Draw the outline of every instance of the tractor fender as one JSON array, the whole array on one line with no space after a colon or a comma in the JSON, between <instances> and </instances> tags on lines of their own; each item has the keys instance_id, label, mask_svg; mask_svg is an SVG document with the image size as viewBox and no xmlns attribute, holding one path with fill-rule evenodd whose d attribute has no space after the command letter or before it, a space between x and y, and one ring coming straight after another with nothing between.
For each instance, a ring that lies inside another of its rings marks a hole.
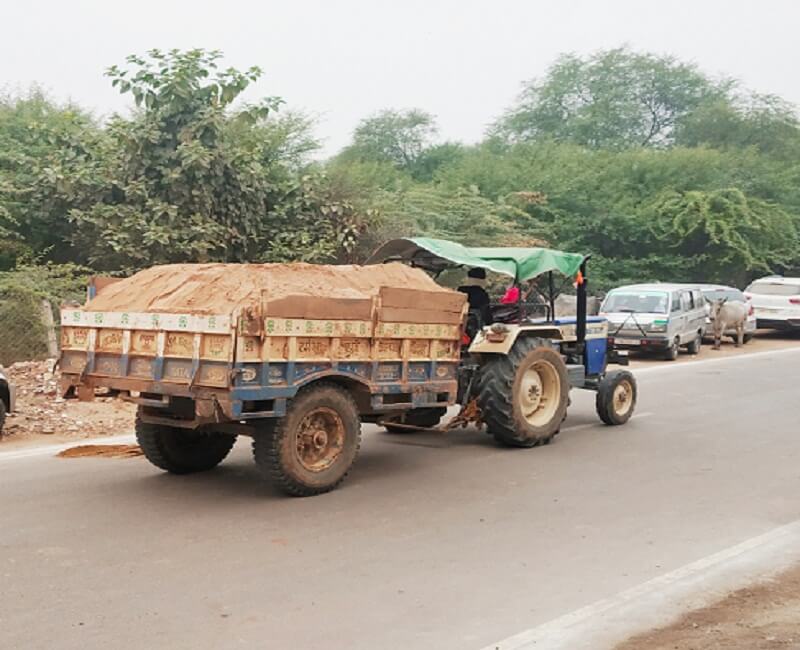
<instances>
[{"instance_id":1,"label":"tractor fender","mask_svg":"<svg viewBox=\"0 0 800 650\"><path fill-rule=\"evenodd\" d=\"M503 324L501 329L495 326L487 326L477 333L469 347L469 352L476 354L498 354L507 355L518 339L532 337L554 340L560 340L564 338L561 328L551 325L523 325Z\"/></svg>"}]
</instances>

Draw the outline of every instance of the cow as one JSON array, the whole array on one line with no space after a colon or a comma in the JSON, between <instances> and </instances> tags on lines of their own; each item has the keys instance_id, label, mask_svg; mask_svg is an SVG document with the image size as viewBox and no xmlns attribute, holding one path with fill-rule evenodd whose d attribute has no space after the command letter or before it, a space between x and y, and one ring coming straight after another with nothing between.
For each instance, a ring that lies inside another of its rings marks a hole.
<instances>
[{"instance_id":1,"label":"cow","mask_svg":"<svg viewBox=\"0 0 800 650\"><path fill-rule=\"evenodd\" d=\"M720 346L721 338L725 331L735 328L736 332L736 336L734 341L737 348L743 344L745 323L747 319L748 311L747 305L740 301L730 301L726 298L711 301L709 317L711 321L714 335L714 349L719 350Z\"/></svg>"}]
</instances>

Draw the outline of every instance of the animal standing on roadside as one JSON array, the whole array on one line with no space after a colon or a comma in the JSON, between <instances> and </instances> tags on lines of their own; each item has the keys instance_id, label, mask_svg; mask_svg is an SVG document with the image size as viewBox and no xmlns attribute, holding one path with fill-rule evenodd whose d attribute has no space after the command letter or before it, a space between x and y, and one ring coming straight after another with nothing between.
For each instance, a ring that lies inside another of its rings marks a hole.
<instances>
[{"instance_id":1,"label":"animal standing on roadside","mask_svg":"<svg viewBox=\"0 0 800 650\"><path fill-rule=\"evenodd\" d=\"M710 311L709 316L712 322L714 337L714 349L720 349L721 338L725 331L735 328L736 332L736 336L734 342L737 348L742 345L744 338L744 331L748 310L746 304L740 301L728 301L727 298L711 301Z\"/></svg>"}]
</instances>

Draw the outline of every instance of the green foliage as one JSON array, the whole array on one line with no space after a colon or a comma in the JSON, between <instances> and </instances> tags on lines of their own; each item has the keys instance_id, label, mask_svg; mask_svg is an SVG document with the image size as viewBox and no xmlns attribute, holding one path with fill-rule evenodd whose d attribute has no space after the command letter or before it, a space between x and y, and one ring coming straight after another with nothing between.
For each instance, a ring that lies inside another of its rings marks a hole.
<instances>
[{"instance_id":1,"label":"green foliage","mask_svg":"<svg viewBox=\"0 0 800 650\"><path fill-rule=\"evenodd\" d=\"M33 295L37 298L50 300L56 307L66 301L80 301L84 299L89 278L92 273L90 269L70 263L62 264L47 263L43 264L24 263L19 265L12 271L0 272L0 297L21 292Z\"/></svg>"},{"instance_id":2,"label":"green foliage","mask_svg":"<svg viewBox=\"0 0 800 650\"><path fill-rule=\"evenodd\" d=\"M752 272L766 273L787 268L796 260L800 242L796 226L791 217L779 207L757 199L747 198L739 189L729 188L711 192L698 191L682 193L671 191L658 198L651 209L653 229L658 241L665 245L666 251L693 258L699 263L695 273L701 272L712 281L733 280L742 285Z\"/></svg>"},{"instance_id":3,"label":"green foliage","mask_svg":"<svg viewBox=\"0 0 800 650\"><path fill-rule=\"evenodd\" d=\"M763 272L800 272L800 125L795 107L776 97L749 94L730 81L714 81L694 66L674 59L620 48L585 57L563 55L542 79L527 83L519 101L498 120L483 143L437 142L435 117L421 110L385 110L361 120L348 147L324 164L311 160L319 148L310 118L298 112L279 111L282 100L272 96L248 105L241 94L260 78L260 68L223 68L219 51L153 51L107 70L113 86L132 99L133 113L100 124L79 107L54 103L36 88L23 97L0 96L0 295L21 295L23 300L81 298L89 269L124 273L157 263L205 261L266 261L359 262L389 237L427 235L478 245L548 245L592 254L591 286L604 289L623 282L709 280L740 284Z\"/></svg>"},{"instance_id":4,"label":"green foliage","mask_svg":"<svg viewBox=\"0 0 800 650\"><path fill-rule=\"evenodd\" d=\"M417 109L403 111L385 110L362 120L355 129L352 142L340 155L344 161L379 162L389 163L414 175L418 172L424 174L432 163L432 159L424 159L425 154L430 155L429 147L438 130L434 117L430 114Z\"/></svg>"},{"instance_id":5,"label":"green foliage","mask_svg":"<svg viewBox=\"0 0 800 650\"><path fill-rule=\"evenodd\" d=\"M47 358L47 333L42 320L42 312L41 299L31 292L20 290L16 290L12 292L0 292L0 328L3 334L0 338L0 366L9 365L18 361Z\"/></svg>"},{"instance_id":6,"label":"green foliage","mask_svg":"<svg viewBox=\"0 0 800 650\"><path fill-rule=\"evenodd\" d=\"M83 302L89 271L73 264L49 264L41 265L31 264L21 264L14 271L0 272L0 365L23 360L47 358L47 332L43 319L43 300L48 300L55 313L62 303L70 301ZM57 316L54 312L54 319L57 324Z\"/></svg>"},{"instance_id":7,"label":"green foliage","mask_svg":"<svg viewBox=\"0 0 800 650\"><path fill-rule=\"evenodd\" d=\"M24 97L0 97L0 261L0 268L8 267L10 262L28 253L43 254L55 261L80 260L80 254L71 244L72 227L67 218L70 210L90 204L95 197L85 189L92 183L95 151L103 135L88 113L73 105L57 105L47 98L42 91L35 87Z\"/></svg>"},{"instance_id":8,"label":"green foliage","mask_svg":"<svg viewBox=\"0 0 800 650\"><path fill-rule=\"evenodd\" d=\"M735 101L719 100L702 105L684 119L677 132L677 142L685 146L706 146L727 149L743 149L751 147L757 149L759 153L784 160L795 162L800 154L800 125L794 107L778 97L766 95L753 95Z\"/></svg>"},{"instance_id":9,"label":"green foliage","mask_svg":"<svg viewBox=\"0 0 800 650\"><path fill-rule=\"evenodd\" d=\"M683 118L705 103L726 96L727 84L714 84L693 65L678 62L673 57L631 52L625 47L601 52L585 58L570 54L562 55L549 69L545 78L527 83L517 103L496 125L494 132L503 139L514 142L550 139L596 148L618 149L633 146L660 146L673 142L675 128Z\"/></svg>"},{"instance_id":10,"label":"green foliage","mask_svg":"<svg viewBox=\"0 0 800 650\"><path fill-rule=\"evenodd\" d=\"M273 97L234 110L231 105L261 73L259 69L218 71L219 52L152 50L148 58L128 57L129 69L110 68L108 73L122 93L131 93L137 105L144 107L130 120L117 116L109 123L105 164L97 173L97 194L103 198L87 208L69 211L77 227L74 238L96 269L136 269L149 264L182 261L219 261L232 262L291 259L330 260L354 235L348 220L344 225L338 204L325 205L326 187L315 187L316 176L303 176L307 155L317 148L307 117L293 113L275 120L270 117L282 101Z\"/></svg>"}]
</instances>

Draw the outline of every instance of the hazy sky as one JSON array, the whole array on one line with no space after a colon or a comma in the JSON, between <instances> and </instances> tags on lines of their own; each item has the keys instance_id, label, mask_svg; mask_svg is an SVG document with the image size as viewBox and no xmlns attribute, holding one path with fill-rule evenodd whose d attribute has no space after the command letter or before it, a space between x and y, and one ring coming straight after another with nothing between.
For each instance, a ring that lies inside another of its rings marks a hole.
<instances>
[{"instance_id":1,"label":"hazy sky","mask_svg":"<svg viewBox=\"0 0 800 650\"><path fill-rule=\"evenodd\" d=\"M560 52L586 53L627 44L636 49L672 54L697 63L710 74L734 76L756 91L775 93L800 105L800 81L795 67L800 60L800 0L708 0L651 2L627 0L561 1L382 0L210 1L131 0L71 1L2 0L0 11L0 86L17 90L38 81L60 99L70 98L102 115L126 108L128 100L119 96L102 73L106 67L154 47L222 49L227 63L236 67L261 66L266 73L249 97L280 94L290 106L303 109L319 117L318 133L330 154L346 143L357 120L384 107L420 107L437 115L443 138L473 141L480 138L486 125L514 100L523 80L541 75Z\"/></svg>"}]
</instances>

